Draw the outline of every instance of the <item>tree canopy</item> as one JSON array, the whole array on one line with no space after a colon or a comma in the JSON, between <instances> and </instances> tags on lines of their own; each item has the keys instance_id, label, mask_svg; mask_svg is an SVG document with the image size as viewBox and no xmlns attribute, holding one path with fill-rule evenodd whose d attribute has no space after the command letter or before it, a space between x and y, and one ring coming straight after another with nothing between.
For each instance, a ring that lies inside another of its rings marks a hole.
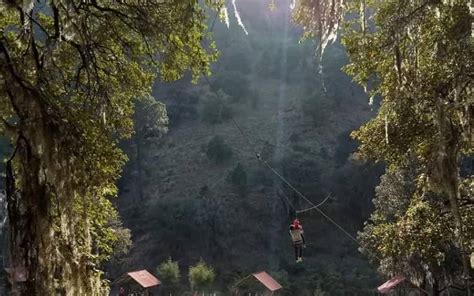
<instances>
[{"instance_id":1,"label":"tree canopy","mask_svg":"<svg viewBox=\"0 0 474 296\"><path fill-rule=\"evenodd\" d=\"M215 274L213 268L209 266L201 259L196 265L189 268L189 273L188 275L192 290L199 292L205 291L210 288L215 278Z\"/></svg>"},{"instance_id":2,"label":"tree canopy","mask_svg":"<svg viewBox=\"0 0 474 296\"><path fill-rule=\"evenodd\" d=\"M116 194L115 183L126 158L117 146L118 139L131 135L134 98L148 95L157 72L162 80L176 80L189 70L195 79L203 73L209 74L209 63L217 57L205 23L206 16L203 5L196 1L71 1L4 1L0 7L0 107L1 131L8 136L15 147L15 152L11 157L13 166L9 166L7 185L8 208L12 238L12 266L26 266L29 276L21 295L103 295L99 269L100 261L109 256L116 236L107 225L116 214L108 198ZM206 4L216 8L219 1L208 0Z\"/></svg>"},{"instance_id":3,"label":"tree canopy","mask_svg":"<svg viewBox=\"0 0 474 296\"><path fill-rule=\"evenodd\" d=\"M3 0L0 10L0 133L8 138L14 149L0 149L7 152L5 209L10 219L11 266L26 267L29 277L20 287L20 295L102 295L108 291L101 270L108 259L121 257L131 249L131 232L123 226L110 199L119 193L116 185L127 157L119 147L120 140L133 135L138 178L135 184L140 201L150 206L134 220L149 219L168 226L152 230L164 250L182 253L184 248L198 248L200 253L208 253L217 271L229 270L215 263L234 264L256 267L264 261L285 278L292 277L290 291L302 294L310 290L319 295L351 292L364 294L368 289L352 284L365 276L350 265L349 276L318 259L346 248L344 243L325 254L321 242L307 244L318 248L317 268L308 268L305 276L278 255L287 245L274 230L284 226L289 205L282 197L280 206L265 195L286 195L280 183L249 161L254 157L229 130L229 119L245 121L246 129L256 131L273 165L305 194L317 195L328 189L338 192L343 202L327 208L340 211L342 204L361 219L368 210L362 203L370 197L377 171L361 170L348 160L355 144L347 140L348 131L370 114L355 105L345 106L350 91L342 91L343 79L335 79L337 63L328 64L333 72L320 73L321 92L314 89L314 81L294 74L308 68L309 60L300 57L306 50L286 46L292 38L285 26L285 42L270 38L276 28L268 28L264 36L241 38L252 32L252 25L244 26L234 1L235 18L244 31L225 39L231 53L221 69L223 74L210 83L215 92L205 88L186 94L189 102L177 105L174 116L189 128L151 153L150 147L167 128L166 107L149 94L156 80L170 81L189 76L194 81L210 72L209 64L217 59L217 52L206 24L206 8L220 9L223 0L89 1L63 0L28 1ZM293 19L304 27L305 37L318 39L317 57L322 70L324 49L341 31L350 62L344 69L367 92L375 117L351 134L360 144L356 159L374 160L388 166L374 197L375 210L359 236L370 258L379 260L381 273L391 276L401 272L422 289L430 288L435 295L452 284L468 286L471 273L467 255L473 251L474 217L474 176L461 171L461 162L474 156L473 56L472 19L467 0L299 0L293 11ZM195 291L206 291L215 279L215 271L202 261L189 269L188 279ZM179 266L170 259L158 268L173 284L179 281ZM167 163L159 149L180 155ZM151 160L159 157L165 170L161 176ZM221 250L240 245L241 252L227 252L223 261ZM231 198L226 186L247 198ZM260 226L241 230L242 221ZM278 125L271 125L270 113L275 113ZM239 50L249 47L254 54L247 56ZM196 230L204 224L209 230L205 235ZM258 97L263 112L255 115ZM200 119L211 135L199 129ZM262 257L255 245L266 248ZM344 226L354 223L358 219L351 217ZM308 100L285 98L290 94ZM228 23L228 11L220 11ZM255 64L259 73L251 75ZM297 204L297 196L288 197ZM192 258L203 255L190 252ZM272 230L262 234L261 228ZM332 242L329 234L324 242Z\"/></svg>"},{"instance_id":4,"label":"tree canopy","mask_svg":"<svg viewBox=\"0 0 474 296\"><path fill-rule=\"evenodd\" d=\"M474 225L468 213L472 211L472 196L466 195L474 183L473 176L460 176L460 166L463 158L472 156L474 147L473 119L474 107L472 96L474 69L473 59L474 49L471 28L472 19L467 1L353 1L348 3L349 11L359 16L350 18L345 23L343 41L347 49L351 62L345 69L370 95L372 104L375 96L382 95L377 116L352 134L361 143L358 153L360 157L384 162L388 167L387 177L396 175L412 166L416 167L415 174L409 181L417 187L407 196L394 195L383 198L386 202L399 204L395 221L383 221L382 217L394 216L379 206L371 218L375 228L366 229L366 234L371 232L378 240L366 241L368 245L376 248L383 258L405 258L401 261L411 266L410 256L417 254L431 266L446 267L448 249L447 244L457 249L463 264L463 276L457 275L458 282L470 277L467 255ZM381 205L383 196L378 196L377 203Z\"/></svg>"},{"instance_id":5,"label":"tree canopy","mask_svg":"<svg viewBox=\"0 0 474 296\"><path fill-rule=\"evenodd\" d=\"M426 270L420 269L424 281L429 271L435 265L446 268L449 242L455 242L453 247L458 249L458 255L462 260L463 276L457 275L457 280L463 280L469 295L470 268L467 255L473 251L469 243L472 239L474 222L468 213L473 209L471 192L474 181L473 176L460 176L461 160L474 154L474 103L472 94L474 77L472 24L471 5L470 1L424 0L409 1L403 0L365 0L343 1L328 0L324 1L302 1L294 14L296 22L303 25L307 36L316 37L320 42L319 53L332 38L328 38L344 15L342 38L351 62L344 69L361 85L370 97L369 105L373 105L375 99L381 98L377 116L353 133L353 137L361 142L358 152L358 157L383 162L388 166L387 173L382 180L375 203L376 210L361 236L366 246L379 255L382 261L392 260L392 264L401 263L397 272L403 272L407 266L415 267L420 261L413 262L410 258L417 256L430 266ZM390 178L401 183L400 176L413 165L417 168L407 182L416 185L405 194L386 181ZM433 293L439 293L438 287L433 287ZM392 195L380 193L384 191L396 193ZM453 279L444 279L448 286Z\"/></svg>"}]
</instances>

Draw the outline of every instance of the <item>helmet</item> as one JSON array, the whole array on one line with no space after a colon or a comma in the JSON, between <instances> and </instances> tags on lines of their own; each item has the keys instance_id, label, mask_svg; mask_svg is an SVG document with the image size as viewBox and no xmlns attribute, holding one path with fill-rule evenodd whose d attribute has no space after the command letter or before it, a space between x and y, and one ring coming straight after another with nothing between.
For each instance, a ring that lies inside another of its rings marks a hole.
<instances>
[{"instance_id":1,"label":"helmet","mask_svg":"<svg viewBox=\"0 0 474 296\"><path fill-rule=\"evenodd\" d=\"M300 222L298 218L295 218L293 222L293 226L297 229L300 228L301 224L300 226Z\"/></svg>"}]
</instances>

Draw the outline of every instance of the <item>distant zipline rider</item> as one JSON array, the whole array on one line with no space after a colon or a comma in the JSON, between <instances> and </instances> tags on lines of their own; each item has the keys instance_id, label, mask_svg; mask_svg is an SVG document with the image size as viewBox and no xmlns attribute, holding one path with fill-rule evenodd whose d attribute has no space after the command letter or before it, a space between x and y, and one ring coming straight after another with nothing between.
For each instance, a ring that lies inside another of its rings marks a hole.
<instances>
[{"instance_id":1,"label":"distant zipline rider","mask_svg":"<svg viewBox=\"0 0 474 296\"><path fill-rule=\"evenodd\" d=\"M289 231L293 243L295 258L296 262L298 263L303 261L302 256L303 249L305 245L305 240L303 232L303 228L298 218L295 218L292 224L290 224Z\"/></svg>"}]
</instances>

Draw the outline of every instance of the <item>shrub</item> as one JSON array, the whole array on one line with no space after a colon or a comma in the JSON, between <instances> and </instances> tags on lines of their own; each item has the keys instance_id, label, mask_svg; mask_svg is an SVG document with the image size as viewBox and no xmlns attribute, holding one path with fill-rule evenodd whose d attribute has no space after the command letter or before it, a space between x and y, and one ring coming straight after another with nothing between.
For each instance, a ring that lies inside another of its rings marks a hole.
<instances>
[{"instance_id":1,"label":"shrub","mask_svg":"<svg viewBox=\"0 0 474 296\"><path fill-rule=\"evenodd\" d=\"M237 165L232 171L229 176L230 181L234 187L235 187L239 194L244 195L246 195L245 194L247 190L247 174L243 166L239 163Z\"/></svg>"},{"instance_id":2,"label":"shrub","mask_svg":"<svg viewBox=\"0 0 474 296\"><path fill-rule=\"evenodd\" d=\"M229 95L231 100L233 103L246 101L250 94L251 95L249 79L239 72L227 72L220 75L213 84L215 88L220 89L224 92Z\"/></svg>"},{"instance_id":3,"label":"shrub","mask_svg":"<svg viewBox=\"0 0 474 296\"><path fill-rule=\"evenodd\" d=\"M224 162L228 160L232 157L233 153L231 149L225 142L223 138L219 136L214 136L209 142L207 146L206 154L208 158L216 164L219 164Z\"/></svg>"},{"instance_id":4,"label":"shrub","mask_svg":"<svg viewBox=\"0 0 474 296\"><path fill-rule=\"evenodd\" d=\"M331 104L333 104L324 92L316 92L308 98L303 101L303 108L302 110L304 115L309 117L312 120L314 127L320 127L324 126L327 122L330 114L332 110Z\"/></svg>"},{"instance_id":5,"label":"shrub","mask_svg":"<svg viewBox=\"0 0 474 296\"><path fill-rule=\"evenodd\" d=\"M215 274L213 268L209 266L201 259L196 265L189 268L189 280L191 287L192 291L204 291L210 289L215 278Z\"/></svg>"},{"instance_id":6,"label":"shrub","mask_svg":"<svg viewBox=\"0 0 474 296\"><path fill-rule=\"evenodd\" d=\"M197 105L199 101L199 97L189 94L183 92L178 94L166 101L166 105L169 121L171 127L176 127L183 122L196 120L198 117Z\"/></svg>"},{"instance_id":7,"label":"shrub","mask_svg":"<svg viewBox=\"0 0 474 296\"><path fill-rule=\"evenodd\" d=\"M204 100L201 111L201 118L203 122L210 124L218 124L226 121L232 118L233 114L232 110L227 104L227 95L220 90L217 95L211 94Z\"/></svg>"},{"instance_id":8,"label":"shrub","mask_svg":"<svg viewBox=\"0 0 474 296\"><path fill-rule=\"evenodd\" d=\"M162 279L165 285L169 285L174 286L178 284L179 283L180 275L180 271L178 263L176 261L172 261L171 256L167 261L163 262L158 266L157 271L158 276L159 275L160 279Z\"/></svg>"}]
</instances>

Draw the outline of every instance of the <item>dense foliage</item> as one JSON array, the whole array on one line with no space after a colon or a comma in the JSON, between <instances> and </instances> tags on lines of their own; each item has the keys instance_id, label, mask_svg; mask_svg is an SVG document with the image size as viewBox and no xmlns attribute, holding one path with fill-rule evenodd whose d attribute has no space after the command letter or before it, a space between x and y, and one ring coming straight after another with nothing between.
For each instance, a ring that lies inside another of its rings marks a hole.
<instances>
[{"instance_id":1,"label":"dense foliage","mask_svg":"<svg viewBox=\"0 0 474 296\"><path fill-rule=\"evenodd\" d=\"M362 0L358 1L303 1L295 14L297 21L305 26L306 33L319 39L324 44L321 27L327 22L327 6L336 14L344 7L349 14L344 24L343 39L351 61L345 70L369 93L371 106L378 94L382 99L377 116L352 134L361 142L358 153L359 157L385 162L388 166L387 174L382 178L375 201L376 209L360 237L370 255L381 261L381 271L388 275L403 274L425 290L429 286L434 296L454 284L463 285L470 296L469 285L471 270L467 256L473 251L471 242L474 224L472 217L473 205L472 194L473 174L461 175L460 170L463 158L472 157L474 145L473 119L474 107L472 96L474 67L473 62L474 50L472 34L472 4L468 1L395 1ZM456 261L462 261L462 268Z\"/></svg>"},{"instance_id":2,"label":"dense foliage","mask_svg":"<svg viewBox=\"0 0 474 296\"><path fill-rule=\"evenodd\" d=\"M192 290L198 292L211 291L211 286L215 278L215 274L213 268L209 266L202 260L195 265L189 268L189 275L188 275Z\"/></svg>"},{"instance_id":3,"label":"dense foliage","mask_svg":"<svg viewBox=\"0 0 474 296\"><path fill-rule=\"evenodd\" d=\"M226 144L224 139L220 136L216 136L211 139L207 145L206 152L207 157L213 162L216 164L220 164L228 160L232 157L233 153L231 148Z\"/></svg>"},{"instance_id":4,"label":"dense foliage","mask_svg":"<svg viewBox=\"0 0 474 296\"><path fill-rule=\"evenodd\" d=\"M462 159L473 154L474 125L472 93L474 72L474 47L471 32L472 19L467 1L361 1L367 5L367 10L361 10L359 19L347 22L344 41L352 63L347 66L346 70L374 96L379 94L383 97L377 116L354 133L354 137L361 141L358 154L364 158L385 161L388 166L387 179L405 175L406 168L417 167L406 182L413 188L404 194L380 195L377 200L378 205L394 199L398 213L394 215L379 206L362 235L368 244L382 260L382 268L386 274L403 273L407 274L409 269L416 270L418 274L409 274L410 278L421 285L428 281L432 286L432 293L436 295L453 283L466 286L471 273L468 259L474 232L472 189L474 180L472 175L461 176L460 169ZM351 7L356 12L362 4L354 0ZM462 262L462 266L453 266L456 256ZM382 183L380 189L395 185Z\"/></svg>"},{"instance_id":5,"label":"dense foliage","mask_svg":"<svg viewBox=\"0 0 474 296\"><path fill-rule=\"evenodd\" d=\"M29 277L20 287L20 295L101 295L108 292L101 269L111 281L132 268L156 270L164 284L164 293L231 291L233 285L259 269L268 271L284 286L283 295L371 295L378 280L371 265L357 252L356 245L314 211L301 214L307 237L304 264L294 264L287 230L290 217L308 205L266 166L259 165L257 154L315 203L331 192L333 197L321 208L351 234L359 233L360 251L375 263L383 276L404 275L414 285L436 296L453 287L465 290L472 272L468 259L474 238L474 181L472 168L474 132L472 15L467 0L330 0L270 1L270 11L266 1L240 0L219 8L219 1L174 0L137 2L69 1L3 1L0 10L0 130L12 144L0 143L0 155L7 155L5 199L1 211L9 215L12 266L26 267ZM221 10L209 22L223 55L214 67L216 75L194 87L189 83L210 72L210 62L217 59L216 46L210 41L204 5ZM316 39L316 58L313 42L300 43L301 30L289 25L290 18L303 27L303 37ZM345 65L346 72L364 89L365 94L339 70ZM117 202L124 225L109 198L119 194ZM118 184L121 169L127 159L122 147L130 160ZM186 277L181 275L181 265L190 269ZM228 22L231 7L236 23ZM342 45L336 41L338 33L342 33ZM178 82L166 86L160 80ZM378 165L361 162L374 159ZM386 173L379 179L384 164Z\"/></svg>"},{"instance_id":6,"label":"dense foliage","mask_svg":"<svg viewBox=\"0 0 474 296\"><path fill-rule=\"evenodd\" d=\"M161 263L157 268L157 274L162 282L162 290L165 295L171 295L175 294L178 290L181 275L179 267L178 262L174 261L169 257L168 260Z\"/></svg>"},{"instance_id":7,"label":"dense foliage","mask_svg":"<svg viewBox=\"0 0 474 296\"><path fill-rule=\"evenodd\" d=\"M25 266L29 276L21 291L22 295L103 295L99 264L111 254L117 235L108 225L117 215L109 200L116 192L116 182L126 158L117 146L118 139L131 135L134 98L146 97L157 73L162 80L174 80L180 78L187 69L196 77L209 71L209 62L215 58L215 50L205 50L202 42L208 38L204 21L206 17L203 7L196 1L175 1L122 2L118 1L3 1L0 7L0 106L1 132L9 138L16 150L11 156L14 166L7 165L7 198L11 232L12 266Z\"/></svg>"}]
</instances>

